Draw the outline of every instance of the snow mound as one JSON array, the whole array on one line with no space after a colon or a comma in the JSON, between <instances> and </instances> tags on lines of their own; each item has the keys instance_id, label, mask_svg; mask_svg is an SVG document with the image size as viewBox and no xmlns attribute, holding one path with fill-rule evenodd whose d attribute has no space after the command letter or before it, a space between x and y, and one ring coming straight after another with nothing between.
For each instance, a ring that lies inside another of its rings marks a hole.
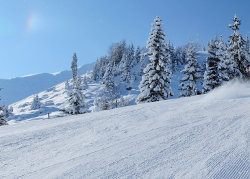
<instances>
[{"instance_id":1,"label":"snow mound","mask_svg":"<svg viewBox=\"0 0 250 179\"><path fill-rule=\"evenodd\" d=\"M250 83L248 82L242 82L238 80L235 80L228 82L221 86L213 90L206 95L204 96L203 100L208 102L209 101L216 100L220 100L233 99L250 97L250 92L249 94L250 88Z\"/></svg>"}]
</instances>

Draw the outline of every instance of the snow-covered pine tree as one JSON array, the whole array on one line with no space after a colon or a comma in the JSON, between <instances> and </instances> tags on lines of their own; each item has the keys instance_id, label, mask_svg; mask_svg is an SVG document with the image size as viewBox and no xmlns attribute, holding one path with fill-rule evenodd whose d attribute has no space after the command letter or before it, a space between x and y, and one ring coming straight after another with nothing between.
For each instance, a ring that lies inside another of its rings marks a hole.
<instances>
[{"instance_id":1,"label":"snow-covered pine tree","mask_svg":"<svg viewBox=\"0 0 250 179\"><path fill-rule=\"evenodd\" d=\"M71 68L72 72L73 84L76 80L78 75L77 70L78 72L77 61L78 61L76 53L74 53L73 56L72 63L71 64Z\"/></svg>"},{"instance_id":2,"label":"snow-covered pine tree","mask_svg":"<svg viewBox=\"0 0 250 179\"><path fill-rule=\"evenodd\" d=\"M93 68L92 76L93 80L97 81L98 80L102 79L105 73L107 64L108 64L108 58L107 56L103 56L103 57L98 58Z\"/></svg>"},{"instance_id":3,"label":"snow-covered pine tree","mask_svg":"<svg viewBox=\"0 0 250 179\"><path fill-rule=\"evenodd\" d=\"M85 97L82 91L83 89L82 84L82 80L80 76L76 76L75 82L74 83L73 88L72 90L68 92L68 97L69 105L65 110L66 113L74 115L77 114L82 114L87 112L87 110L85 104Z\"/></svg>"},{"instance_id":4,"label":"snow-covered pine tree","mask_svg":"<svg viewBox=\"0 0 250 179\"><path fill-rule=\"evenodd\" d=\"M218 45L217 55L219 59L218 70L219 85L220 85L227 81L231 80L234 76L234 62L231 57L230 59L229 56L227 49L227 45L224 42L222 37L221 35Z\"/></svg>"},{"instance_id":5,"label":"snow-covered pine tree","mask_svg":"<svg viewBox=\"0 0 250 179\"><path fill-rule=\"evenodd\" d=\"M41 108L41 104L42 105L38 96L39 95L35 95L33 98L33 101L32 101L30 109L33 110L35 110Z\"/></svg>"},{"instance_id":6,"label":"snow-covered pine tree","mask_svg":"<svg viewBox=\"0 0 250 179\"><path fill-rule=\"evenodd\" d=\"M171 87L167 85L171 83L170 75L171 77L171 72L168 67L169 58L169 54L166 48L165 35L161 26L163 21L158 17L156 17L153 24L152 23L153 28L151 30L150 36L147 42L147 47L148 51L146 55L149 56L150 62L144 70L144 74L141 82L139 86L141 92L137 99L137 103L152 102L168 99L169 96L173 95Z\"/></svg>"},{"instance_id":7,"label":"snow-covered pine tree","mask_svg":"<svg viewBox=\"0 0 250 179\"><path fill-rule=\"evenodd\" d=\"M183 47L177 47L175 51L175 56L177 63L178 68L182 65L184 65L186 63L185 58L186 60L185 48Z\"/></svg>"},{"instance_id":8,"label":"snow-covered pine tree","mask_svg":"<svg viewBox=\"0 0 250 179\"><path fill-rule=\"evenodd\" d=\"M136 64L136 62L134 54L134 48L133 44L131 44L124 53L122 59L120 63L121 77L122 80L127 83L130 84L134 78L133 73L132 75L131 70Z\"/></svg>"},{"instance_id":9,"label":"snow-covered pine tree","mask_svg":"<svg viewBox=\"0 0 250 179\"><path fill-rule=\"evenodd\" d=\"M7 121L5 115L6 117L4 110L4 106L0 107L0 126L4 125L8 125ZM1 87L0 90L1 92ZM0 98L0 100L1 100L1 99Z\"/></svg>"},{"instance_id":10,"label":"snow-covered pine tree","mask_svg":"<svg viewBox=\"0 0 250 179\"><path fill-rule=\"evenodd\" d=\"M135 53L135 57L136 63L139 63L141 58L141 51L140 46L137 46Z\"/></svg>"},{"instance_id":11,"label":"snow-covered pine tree","mask_svg":"<svg viewBox=\"0 0 250 179\"><path fill-rule=\"evenodd\" d=\"M250 56L250 42L248 36L246 36L246 50L249 56Z\"/></svg>"},{"instance_id":12,"label":"snow-covered pine tree","mask_svg":"<svg viewBox=\"0 0 250 179\"><path fill-rule=\"evenodd\" d=\"M0 126L4 125L8 125L7 121L5 117L2 109L1 108L0 106Z\"/></svg>"},{"instance_id":13,"label":"snow-covered pine tree","mask_svg":"<svg viewBox=\"0 0 250 179\"><path fill-rule=\"evenodd\" d=\"M135 54L134 45L132 44L130 45L129 45L127 49L127 53L129 58L130 66L130 68L133 68L137 63L136 59L135 58Z\"/></svg>"},{"instance_id":14,"label":"snow-covered pine tree","mask_svg":"<svg viewBox=\"0 0 250 179\"><path fill-rule=\"evenodd\" d=\"M95 101L95 106L101 110L107 110L112 109L118 107L118 99L119 95L116 84L115 85L114 79L113 64L111 63L109 63L106 70L104 77L103 86L102 90L99 95L101 97L98 97Z\"/></svg>"},{"instance_id":15,"label":"snow-covered pine tree","mask_svg":"<svg viewBox=\"0 0 250 179\"><path fill-rule=\"evenodd\" d=\"M120 42L111 46L110 49L110 56L109 63L115 64L114 65L114 67L119 64L122 58L124 53L125 53L126 49L126 41L121 41L123 42Z\"/></svg>"},{"instance_id":16,"label":"snow-covered pine tree","mask_svg":"<svg viewBox=\"0 0 250 179\"><path fill-rule=\"evenodd\" d=\"M248 38L248 35L246 35L246 43L245 50L248 61L250 61L250 42ZM250 64L248 64L248 75L250 75L250 70L249 67L250 69Z\"/></svg>"},{"instance_id":17,"label":"snow-covered pine tree","mask_svg":"<svg viewBox=\"0 0 250 179\"><path fill-rule=\"evenodd\" d=\"M68 98L69 106L65 109L64 110L66 113L75 115L76 114L82 114L87 112L87 110L85 104L85 100L84 102L85 97L82 91L84 90L82 79L82 77L78 75L77 61L77 57L75 53L74 52L72 63L71 65L73 82L73 89L69 91L68 92Z\"/></svg>"},{"instance_id":18,"label":"snow-covered pine tree","mask_svg":"<svg viewBox=\"0 0 250 179\"><path fill-rule=\"evenodd\" d=\"M187 63L182 71L185 75L183 79L181 81L181 97L193 96L194 95L200 94L200 92L197 87L197 83L200 78L201 80L200 71L200 66L197 60L196 55L196 50L193 44L191 42L186 50L186 61Z\"/></svg>"},{"instance_id":19,"label":"snow-covered pine tree","mask_svg":"<svg viewBox=\"0 0 250 179\"><path fill-rule=\"evenodd\" d=\"M4 104L1 108L1 110L2 114L5 119L6 120L13 115L13 107L9 106L11 107L9 107L5 105Z\"/></svg>"},{"instance_id":20,"label":"snow-covered pine tree","mask_svg":"<svg viewBox=\"0 0 250 179\"><path fill-rule=\"evenodd\" d=\"M122 81L127 82L125 83L130 83L131 79L131 63L128 53L124 53L122 58L120 66L121 72L121 77Z\"/></svg>"},{"instance_id":21,"label":"snow-covered pine tree","mask_svg":"<svg viewBox=\"0 0 250 179\"><path fill-rule=\"evenodd\" d=\"M145 58L145 54L143 50L145 49L141 49L140 62L140 67L139 76L143 76L143 72L146 67L147 64Z\"/></svg>"},{"instance_id":22,"label":"snow-covered pine tree","mask_svg":"<svg viewBox=\"0 0 250 179\"><path fill-rule=\"evenodd\" d=\"M175 49L173 45L170 41L168 41L167 46L167 50L169 51L170 59L170 65L171 71L175 72L176 71L178 66L177 61L175 54Z\"/></svg>"},{"instance_id":23,"label":"snow-covered pine tree","mask_svg":"<svg viewBox=\"0 0 250 179\"><path fill-rule=\"evenodd\" d=\"M228 49L230 54L230 58L232 58L235 62L236 67L235 68L235 77L237 77L241 79L249 79L250 77L248 73L247 69L250 64L250 60L245 49L246 49L246 41L238 31L239 31L239 26L241 25L241 21L235 14L233 21L234 21L234 25L230 24L229 27L230 28L233 30L233 34L229 37L229 45Z\"/></svg>"},{"instance_id":24,"label":"snow-covered pine tree","mask_svg":"<svg viewBox=\"0 0 250 179\"><path fill-rule=\"evenodd\" d=\"M203 93L206 93L219 86L220 84L220 82L218 72L218 68L220 60L219 55L218 57L219 43L219 39L216 38L212 40L208 43L208 51L209 55L206 61L206 70L204 74L203 87Z\"/></svg>"}]
</instances>

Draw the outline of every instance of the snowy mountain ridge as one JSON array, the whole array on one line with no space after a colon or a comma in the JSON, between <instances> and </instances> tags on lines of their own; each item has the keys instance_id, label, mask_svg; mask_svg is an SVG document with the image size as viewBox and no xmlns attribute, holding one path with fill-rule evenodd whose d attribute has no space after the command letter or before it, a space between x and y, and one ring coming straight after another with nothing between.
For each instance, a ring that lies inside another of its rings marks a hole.
<instances>
[{"instance_id":1,"label":"snowy mountain ridge","mask_svg":"<svg viewBox=\"0 0 250 179\"><path fill-rule=\"evenodd\" d=\"M0 178L37 178L43 176L43 178L168 178L250 178L250 170L250 84L235 81L226 84L208 93L208 94L137 105L111 110L53 119L31 121L27 123L20 123L13 125L2 126L0 132L0 147L2 151L0 161Z\"/></svg>"},{"instance_id":2,"label":"snowy mountain ridge","mask_svg":"<svg viewBox=\"0 0 250 179\"><path fill-rule=\"evenodd\" d=\"M25 98L33 94L35 94L45 90L53 86L58 84L71 78L71 71L65 71L59 72L50 74L50 73L35 74L31 75L27 75L23 77L19 77L10 79L0 79L1 88L3 88L3 89L0 94L1 98L0 104L3 104L8 105L15 102ZM92 64L88 64L84 65L78 69L79 73L79 74L83 74L87 72L88 71L92 70L94 63L90 63Z\"/></svg>"}]
</instances>

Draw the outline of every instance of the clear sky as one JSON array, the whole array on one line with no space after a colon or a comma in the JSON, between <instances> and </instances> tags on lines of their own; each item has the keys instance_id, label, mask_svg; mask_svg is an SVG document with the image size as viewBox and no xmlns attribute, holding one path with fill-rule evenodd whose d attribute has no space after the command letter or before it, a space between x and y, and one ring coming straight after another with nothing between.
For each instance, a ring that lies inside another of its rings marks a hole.
<instances>
[{"instance_id":1,"label":"clear sky","mask_svg":"<svg viewBox=\"0 0 250 179\"><path fill-rule=\"evenodd\" d=\"M225 39L232 33L227 26L231 23L235 12L242 21L240 33L250 35L250 0L145 0L0 0L0 78L11 78L31 74L47 72L55 72L70 69L70 65L73 53L76 52L79 59L79 65L81 65L95 61L97 57L107 54L109 46L113 43L125 40L129 43L132 42L136 45L145 46L150 31L151 25L155 16L160 16L164 23L163 27L167 35L165 40L169 40L176 46L184 44L190 41L198 41L203 44L207 44L210 39L216 35L223 34Z\"/></svg>"}]
</instances>

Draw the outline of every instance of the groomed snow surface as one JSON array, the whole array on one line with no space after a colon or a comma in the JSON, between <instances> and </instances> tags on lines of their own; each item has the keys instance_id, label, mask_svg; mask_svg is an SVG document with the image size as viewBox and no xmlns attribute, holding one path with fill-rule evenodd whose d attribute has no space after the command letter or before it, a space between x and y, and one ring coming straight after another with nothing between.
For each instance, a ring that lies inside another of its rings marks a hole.
<instances>
[{"instance_id":1,"label":"groomed snow surface","mask_svg":"<svg viewBox=\"0 0 250 179\"><path fill-rule=\"evenodd\" d=\"M0 127L0 178L226 178L250 178L250 84L242 84L238 82L234 82L225 85L205 95L169 100L126 107L112 110L67 117L43 120L39 120L5 126Z\"/></svg>"}]
</instances>

